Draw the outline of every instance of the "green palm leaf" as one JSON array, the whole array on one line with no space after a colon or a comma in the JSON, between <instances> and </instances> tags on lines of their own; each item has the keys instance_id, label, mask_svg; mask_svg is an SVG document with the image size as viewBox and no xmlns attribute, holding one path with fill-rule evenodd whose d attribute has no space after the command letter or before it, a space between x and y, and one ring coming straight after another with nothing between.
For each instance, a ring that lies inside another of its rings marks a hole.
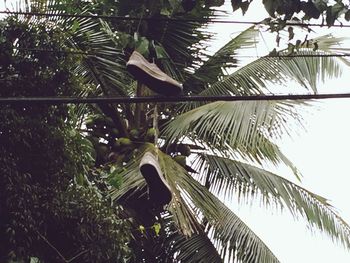
<instances>
[{"instance_id":1,"label":"green palm leaf","mask_svg":"<svg viewBox=\"0 0 350 263\"><path fill-rule=\"evenodd\" d=\"M181 69L182 74L186 75L188 71L193 71L201 62L204 55L205 57L205 51L208 46L208 40L212 37L212 33L209 33L206 28L210 21L216 17L214 14L213 10L206 9L197 13L177 14L172 15L173 21L170 22L166 21L157 21L150 24L148 33L154 40L162 45L172 60L173 64L177 65L178 69ZM200 18L203 19L201 23L197 22L181 21L183 18L192 19Z\"/></svg>"},{"instance_id":2,"label":"green palm leaf","mask_svg":"<svg viewBox=\"0 0 350 263\"><path fill-rule=\"evenodd\" d=\"M273 204L288 208L295 217L301 216L305 218L311 226L316 227L325 232L333 239L341 241L346 246L350 248L350 241L349 236L350 232L350 228L346 222L337 215L326 199L307 190L293 183L282 177L252 165L222 157L207 154L203 154L199 158L196 169L203 171L198 178L199 180L209 182L210 188L213 193L217 195L221 195L228 200L233 199L233 193L237 193L239 197L246 198L254 197L258 192L262 197L265 204Z\"/></svg>"},{"instance_id":3,"label":"green palm leaf","mask_svg":"<svg viewBox=\"0 0 350 263\"><path fill-rule=\"evenodd\" d=\"M213 245L211 241L206 234L203 232L199 234L194 234L190 237L181 236L177 236L171 240L174 242L173 247L173 251L178 254L176 258L178 261L185 262L204 262L219 263L223 262L215 247Z\"/></svg>"},{"instance_id":4,"label":"green palm leaf","mask_svg":"<svg viewBox=\"0 0 350 263\"><path fill-rule=\"evenodd\" d=\"M159 158L162 167L167 167L164 170L167 180L172 186L174 192L174 185L180 193L181 198L175 197L167 209L174 215L178 214L179 209L183 209L187 210L189 214L193 214L195 219L206 225L205 231L216 248L222 259L228 260L230 262L279 262L273 254L259 238L238 217L217 198L213 195L203 186L186 173L186 171L178 164L172 160L170 156L160 153ZM205 257L199 261L205 263ZM178 217L178 220L186 220L186 218L182 219Z\"/></svg>"},{"instance_id":5,"label":"green palm leaf","mask_svg":"<svg viewBox=\"0 0 350 263\"><path fill-rule=\"evenodd\" d=\"M113 32L107 22L101 19L87 18L65 18L52 16L46 19L51 23L53 22L62 28L66 37L67 52L80 53L81 57L77 62L75 70L76 74L83 77L87 83L92 83L102 88L104 93L110 93L116 95L126 96L130 94L129 91L131 81L125 67L126 62L124 58L121 41L114 41L118 36L117 32ZM39 7L49 13L54 12L58 14L75 11L79 11L79 15L92 15L88 10L89 6L87 5L81 10L76 6L62 5L56 1L49 1L45 3L43 1L33 2L31 6L36 9ZM34 17L33 22L39 20Z\"/></svg>"},{"instance_id":6,"label":"green palm leaf","mask_svg":"<svg viewBox=\"0 0 350 263\"><path fill-rule=\"evenodd\" d=\"M272 151L277 151L277 147L268 142L268 138L275 137L280 137L282 133L287 133L291 128L291 121L294 120L298 124L299 116L295 110L295 106L306 104L304 102L296 101L264 101L224 102L220 101L201 106L178 116L167 124L162 131L162 136L171 142L188 138L194 141L202 142L211 147L217 149L224 149L228 146L244 155L252 157L261 162L263 156L274 162L277 160L271 156L277 156ZM281 159L286 159L281 155Z\"/></svg>"},{"instance_id":7,"label":"green palm leaf","mask_svg":"<svg viewBox=\"0 0 350 263\"><path fill-rule=\"evenodd\" d=\"M327 35L320 37L318 37L309 41L307 41L304 45L304 47L314 47L315 43L317 43L317 48L329 54L340 54L349 53L350 49L342 46L342 44L349 38L339 37L335 37L331 34L327 34ZM350 66L350 62L348 57L340 57L338 58L348 66Z\"/></svg>"},{"instance_id":8,"label":"green palm leaf","mask_svg":"<svg viewBox=\"0 0 350 263\"><path fill-rule=\"evenodd\" d=\"M179 250L183 253L180 257L189 258L193 257L200 262L205 262L207 255L206 251L212 250L213 243L221 258L231 260L235 258L235 262L279 262L272 253L258 237L228 208L205 188L190 176L187 173L184 169L169 156L154 148L151 144L146 144L142 149L137 157L124 167L122 173L124 180L121 188L112 192L111 196L113 200L121 198L126 194L130 194L130 189L141 189L145 186L144 181L139 172L139 161L144 151L152 151L157 153L158 157L164 176L172 190L173 194L172 202L168 205L168 209L173 216L173 220L178 226L182 233L188 236L194 235L192 241L178 240ZM205 231L212 242L208 242L207 238L201 237L203 222L206 226ZM190 248L195 248L201 252L194 255ZM213 259L218 258L213 255ZM134 194L139 192L135 190Z\"/></svg>"},{"instance_id":9,"label":"green palm leaf","mask_svg":"<svg viewBox=\"0 0 350 263\"><path fill-rule=\"evenodd\" d=\"M130 79L127 78L128 75L125 66L126 62L123 58L123 53L121 47L118 47L115 42L111 38L111 30L106 22L99 20L86 18L82 18L74 21L79 24L79 26L69 40L70 45L75 49L82 52L86 52L90 55L83 56L81 63L77 67L76 71L90 83L95 83L96 85L100 85L105 95L112 94L124 96L128 95Z\"/></svg>"},{"instance_id":10,"label":"green palm leaf","mask_svg":"<svg viewBox=\"0 0 350 263\"><path fill-rule=\"evenodd\" d=\"M294 82L300 86L317 93L317 81L333 77L339 77L341 73L340 61L348 63L347 59L335 57L326 57L308 56L311 55L318 55L333 54L341 51L333 47L342 40L328 35L309 41L309 46L305 45L293 54L299 57L280 58L267 56L257 59L231 73L229 68L236 67L236 65L221 59L224 55L235 57L236 48L241 48L240 43L244 48L252 46L257 42L249 39L249 36L254 37L258 32L252 27L242 33L228 43L199 68L193 75L186 84L189 90L192 90L201 95L205 95L209 96L213 95L252 94L260 94L268 92L273 86L277 85L284 87ZM184 108L189 109L202 104L197 102L195 103L187 103ZM278 55L287 56L290 54L288 50L281 50ZM316 42L319 44L318 50L314 51L311 43ZM214 72L212 62L217 62ZM216 73L220 72L219 76L210 73L211 71ZM223 69L229 69L223 76Z\"/></svg>"},{"instance_id":11,"label":"green palm leaf","mask_svg":"<svg viewBox=\"0 0 350 263\"><path fill-rule=\"evenodd\" d=\"M142 156L146 151L150 151L157 155L165 178L167 179L168 183L172 190L173 196L173 200L168 209L172 212L177 211L173 215L173 219L185 235L189 236L194 233L200 231L200 226L194 214L185 206L180 205L184 203L183 197L177 187L177 183L169 179L169 176L173 176L168 172L178 168L177 163L171 159L166 159L167 163L164 162L163 154L151 144L145 144L140 147L137 155L119 172L123 179L123 183L119 189L112 190L110 195L113 201L122 198L127 198L137 194L145 194L146 183L139 170L139 166Z\"/></svg>"},{"instance_id":12,"label":"green palm leaf","mask_svg":"<svg viewBox=\"0 0 350 263\"><path fill-rule=\"evenodd\" d=\"M140 147L136 156L129 162L123 167L119 169L119 176L123 177L123 182L119 189L113 189L110 193L112 200L117 200L122 197L126 195L131 196L136 193L139 194L145 194L146 183L139 170L139 165L142 157L145 151L154 149L151 145L145 144Z\"/></svg>"},{"instance_id":13,"label":"green palm leaf","mask_svg":"<svg viewBox=\"0 0 350 263\"><path fill-rule=\"evenodd\" d=\"M301 50L294 55L300 55L302 56L289 58L267 57L263 57L256 60L239 69L222 80L215 83L204 91L200 93L201 95L244 94L259 94L269 92L269 85L278 85L283 86L290 85L291 81L295 81L299 85L317 93L317 81L319 78L323 80L327 78L340 76L341 72L341 68L337 59L333 57L306 57L301 55L321 55L326 53L320 51L316 52L307 50ZM282 56L287 54L287 52L281 52L280 55Z\"/></svg>"},{"instance_id":14,"label":"green palm leaf","mask_svg":"<svg viewBox=\"0 0 350 263\"><path fill-rule=\"evenodd\" d=\"M226 75L228 69L238 67L237 60L236 56L239 51L242 51L242 49L249 48L256 45L258 41L257 38L259 31L253 26L244 31L234 38L227 43L221 48L213 55L209 56L208 60L204 61L202 65L186 80L185 85L187 88L186 92L193 92L198 93L202 91L215 82L220 81Z\"/></svg>"}]
</instances>

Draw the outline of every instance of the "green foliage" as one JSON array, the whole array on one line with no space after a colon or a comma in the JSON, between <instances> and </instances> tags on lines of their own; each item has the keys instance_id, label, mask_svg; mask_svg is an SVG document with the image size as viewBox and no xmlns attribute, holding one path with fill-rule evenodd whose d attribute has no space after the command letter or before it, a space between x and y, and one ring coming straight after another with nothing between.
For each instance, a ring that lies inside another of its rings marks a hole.
<instances>
[{"instance_id":1,"label":"green foliage","mask_svg":"<svg viewBox=\"0 0 350 263\"><path fill-rule=\"evenodd\" d=\"M134 253L134 263L143 258L151 262L162 255L157 250L162 243L169 250L168 255L163 257L164 261L173 259L180 260L219 262L223 259L231 259L236 256L235 261L278 262L274 255L256 235L233 213L208 191L217 174L213 172L209 180L205 181L201 176L206 166L199 166L199 177L191 169L191 174L187 172L190 167L186 161L186 156L192 153L205 152L204 148L209 149L219 157L224 156L230 159L241 158L259 164L269 161L275 164L282 162L291 168L298 177L298 172L290 162L270 140L290 131L289 120L293 118L299 120L299 116L295 110L296 106L305 103L278 102L226 103L218 102L204 105L199 103L188 103L184 106L172 105L159 105L159 115L158 122L163 124L160 135L160 142L164 147L158 149L158 154L164 175L173 192L173 202L162 211L171 215L170 223L175 229L176 235L161 223L160 235L155 238L154 233L149 231L158 218L165 219L147 200L147 186L139 171L139 162L145 150L157 151L144 141L153 142L155 129L152 116L153 107L152 103L130 107L130 113L124 105L115 109L127 122L127 133L116 136L112 141L104 136L99 138L107 140L114 157L113 164L119 168L111 173L111 177L122 178L121 185L117 180L116 188L112 188L111 198L124 206L126 211L134 220L132 248ZM250 28L229 42L213 56L208 56L205 52L206 44L211 35L204 30L214 13L200 5L205 1L200 1L187 13L178 12L178 8L165 1L163 7L152 1L129 2L119 1L115 10L115 14L152 18L202 18L204 23L176 21L169 22L160 20L121 22L101 22L108 37L112 38L114 47L124 50L126 60L133 49L139 49L151 62L154 57L156 63L168 74L179 80L185 80L185 90L186 94L218 95L263 94L269 91L269 84L285 84L292 80L309 90L316 91L318 78L331 77L340 74L340 68L335 59L331 58L303 57L295 59L262 58L234 71L240 65L236 55L240 49L255 46L259 32L256 28ZM301 209L309 209L312 205L323 208L318 210L318 215L308 213L314 217L323 219L329 233L346 243L347 230L346 226L336 233L332 229L335 217L328 204L319 203L318 196L310 194L310 203L299 202L298 189L291 195L283 195L288 201ZM281 25L274 30L279 31L284 27L282 14L292 7L290 1L288 6L275 6L267 3L276 20L281 19ZM125 88L132 96L148 95L141 85L131 78L126 79L132 84ZM315 54L314 45L303 47L299 45L293 52L300 54ZM184 153L171 145L177 145L184 139L189 139L191 147ZM228 196L233 197L229 182L217 180L217 185L227 189ZM134 147L122 146L118 138L130 138ZM238 8L247 9L250 1L233 1ZM259 177L255 176L251 180L265 190L269 190L269 184L259 184ZM120 63L120 71L114 74L118 79L123 78L123 68ZM292 40L294 36L294 30L289 28L288 37ZM105 85L103 92L107 96L111 86ZM272 192L278 200L282 195L278 192ZM238 194L243 194L244 188L237 187ZM111 80L111 74L99 74L107 78ZM324 54L328 52L321 48L316 51ZM289 54L290 50L283 50L280 54ZM232 168L224 170L228 174ZM173 237L172 241L168 240L169 236ZM112 55L109 60L114 61ZM96 85L103 83L96 81ZM211 251L209 258L207 251ZM210 238L216 242L210 242Z\"/></svg>"},{"instance_id":2,"label":"green foliage","mask_svg":"<svg viewBox=\"0 0 350 263\"><path fill-rule=\"evenodd\" d=\"M246 1L238 0L231 0L231 4L233 9L233 11L235 11L239 9L241 9L243 14L245 14L248 9L250 4L253 1L251 0Z\"/></svg>"},{"instance_id":3,"label":"green foliage","mask_svg":"<svg viewBox=\"0 0 350 263\"><path fill-rule=\"evenodd\" d=\"M326 200L262 169L260 165L266 161L276 164L282 162L298 174L296 169L271 140L290 130L290 118L300 120L295 107L305 103L273 102L227 103L188 103L184 105L157 105L158 113L152 103L137 104L74 106L23 105L3 108L3 138L17 138L8 145L1 146L3 150L4 175L15 172L17 176L2 176L0 182L5 190L0 205L10 211L0 221L10 227L1 229L2 239L16 241L0 249L2 256L9 252L13 258L37 257L48 262L60 262L74 258L79 262L121 262L131 254L130 262L253 262L279 262L259 237L217 198L223 191L228 201L234 197L233 192L251 199L259 193L268 200L273 200L299 214L306 214L310 223L348 245L348 226L333 211ZM254 26L231 40L210 57L206 49L212 36L207 30L207 25L218 15L212 7L223 5L222 0L176 1L172 0L112 1L66 1L32 1L33 10L68 13L113 15L157 19L153 20L119 21L84 18L72 19L53 17L27 20L20 30L32 33L24 36L10 27L0 33L1 55L4 66L0 70L0 79L13 80L2 91L7 96L47 95L116 96L148 96L150 92L126 72L125 64L134 48L138 50L150 61L154 61L167 74L183 82L185 94L220 95L263 94L269 92L270 85L287 83L291 80L310 91L316 91L318 78L337 76L341 69L334 58L305 57L284 59L263 57L241 68L236 55L239 51L256 45L259 32ZM263 0L271 16L271 31L278 31L284 28L286 21L299 12L305 12L305 19L316 17L327 9L329 14L328 23L345 11L339 2L315 1ZM147 185L139 170L139 163L145 151L151 151L158 156L162 172L172 191L173 199L167 207L155 207L148 199ZM330 37L297 44L274 54L327 54L332 52ZM22 47L28 48L35 47L93 53L95 55L69 55L58 52L23 52ZM231 1L235 10L240 9L244 12L249 8L251 1ZM189 156L207 156L192 170ZM200 21L166 21L162 18L193 19ZM293 28L288 28L287 36L290 42L295 33ZM128 232L125 220L120 218L132 217ZM128 252L128 233L133 236L129 243L132 253ZM44 28L40 21L45 21L45 35L38 37ZM124 209L115 208L110 203L122 205ZM159 148L154 147L154 140L158 137ZM254 166L236 160L244 159ZM56 25L55 30L48 30L52 24ZM26 173L17 169L26 166ZM20 215L18 207L26 212ZM27 128L32 123L36 128ZM37 152L37 160L32 154Z\"/></svg>"},{"instance_id":4,"label":"green foliage","mask_svg":"<svg viewBox=\"0 0 350 263\"><path fill-rule=\"evenodd\" d=\"M343 3L345 2L341 0L335 1L321 0L313 1L309 0L305 1L301 0L261 0L264 6L270 17L268 20L271 18L279 18L275 21L279 22L279 25L283 27L284 22L288 20L297 19L298 21L297 14L303 14L303 20L317 19L321 16L325 19L327 26L332 26L338 18L345 14L345 19L349 22L349 13L350 11L348 3ZM243 14L247 11L252 0L248 0L244 1L240 0L231 0L233 11L240 9L242 10Z\"/></svg>"},{"instance_id":5,"label":"green foliage","mask_svg":"<svg viewBox=\"0 0 350 263\"><path fill-rule=\"evenodd\" d=\"M88 187L75 186L74 180L88 172L93 164L91 144L77 132L74 120L77 116L72 115L75 111L75 106L36 104L21 104L17 105L5 105L0 108L0 208L1 212L0 223L0 262L7 262L13 260L27 260L31 257L37 257L42 262L120 262L129 256L127 221L121 219L120 209L113 208L104 195L92 186ZM62 50L67 37L58 29L45 23L28 24L14 18L10 18L1 24L0 33L3 40L0 44L0 67L1 97L40 96L66 96L79 94L84 87L81 79L72 74L72 66L79 61L79 57L73 57L61 52L38 52L32 49Z\"/></svg>"},{"instance_id":6,"label":"green foliage","mask_svg":"<svg viewBox=\"0 0 350 263\"><path fill-rule=\"evenodd\" d=\"M260 196L265 204L286 207L291 213L297 217L305 217L310 225L322 229L331 237L335 237L346 246L349 246L349 239L350 227L340 218L336 214L333 208L324 197L315 194L291 182L284 178L255 166L221 157L215 156L208 154L199 155L199 161L196 168L206 170L200 176L200 180L206 181L212 192L222 195L225 199L230 200L234 193L238 193L238 197L247 200L253 196Z\"/></svg>"}]
</instances>

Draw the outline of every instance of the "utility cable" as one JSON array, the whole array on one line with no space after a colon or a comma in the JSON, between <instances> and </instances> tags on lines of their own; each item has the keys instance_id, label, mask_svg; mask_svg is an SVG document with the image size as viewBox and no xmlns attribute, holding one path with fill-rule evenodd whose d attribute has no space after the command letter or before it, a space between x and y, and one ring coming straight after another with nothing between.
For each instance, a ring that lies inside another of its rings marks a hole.
<instances>
[{"instance_id":1,"label":"utility cable","mask_svg":"<svg viewBox=\"0 0 350 263\"><path fill-rule=\"evenodd\" d=\"M149 21L158 21L181 22L197 22L201 23L206 22L214 23L231 24L261 25L274 24L280 24L277 22L259 21L243 21L227 20L213 19L209 21L206 19L193 19L185 18L177 19L179 18L157 17L146 17L142 18L138 17L120 16L100 15L85 15L81 14L51 13L26 12L13 11L0 11L0 14L18 15L37 16L53 17L74 18L87 18L96 19L113 20L134 21L138 21L142 20ZM287 26L315 27L325 27L328 25L317 23L290 22L284 21L284 24ZM349 27L350 29L350 25L338 24L336 25L332 25L332 27L346 28Z\"/></svg>"},{"instance_id":2,"label":"utility cable","mask_svg":"<svg viewBox=\"0 0 350 263\"><path fill-rule=\"evenodd\" d=\"M204 102L227 101L266 101L289 100L312 100L329 99L350 98L350 93L329 93L327 94L290 94L268 95L249 95L231 96L227 95L223 96L180 96L174 97L166 96L168 97L158 96L134 97L6 97L0 98L0 104L4 105L5 104L11 105L16 104L68 104L83 104L104 103L111 104L115 103L119 104L156 103L170 103L193 102Z\"/></svg>"},{"instance_id":3,"label":"utility cable","mask_svg":"<svg viewBox=\"0 0 350 263\"><path fill-rule=\"evenodd\" d=\"M262 58L283 58L304 57L350 57L350 53L334 54L284 54L280 54L276 53L278 54L269 54L264 56L252 55L234 55L234 58L257 58L255 59ZM59 53L72 54L82 55L93 56L103 55L104 54L99 54L96 52L85 52L83 51L65 50L41 49L29 48L17 48L13 48L16 49L20 51L37 52Z\"/></svg>"},{"instance_id":4,"label":"utility cable","mask_svg":"<svg viewBox=\"0 0 350 263\"><path fill-rule=\"evenodd\" d=\"M13 47L13 49L21 51L34 52L41 52L46 53L44 52L51 53L59 53L70 54L85 55L94 56L98 55L97 53L87 52L76 50L62 50L50 49L26 48L21 48Z\"/></svg>"}]
</instances>

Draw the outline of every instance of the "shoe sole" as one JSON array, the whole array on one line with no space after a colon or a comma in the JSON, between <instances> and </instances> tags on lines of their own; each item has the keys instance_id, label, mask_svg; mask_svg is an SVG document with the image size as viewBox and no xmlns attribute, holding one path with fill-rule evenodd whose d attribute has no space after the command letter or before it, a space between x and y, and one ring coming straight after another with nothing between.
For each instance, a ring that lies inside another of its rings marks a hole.
<instances>
[{"instance_id":1,"label":"shoe sole","mask_svg":"<svg viewBox=\"0 0 350 263\"><path fill-rule=\"evenodd\" d=\"M145 164L140 167L140 169L141 173L145 179L148 185L149 189L149 195L151 202L152 202L157 205L161 205L162 206L167 204L171 201L172 197L172 195L169 189L165 184L158 174L158 172L154 166L150 164Z\"/></svg>"},{"instance_id":2,"label":"shoe sole","mask_svg":"<svg viewBox=\"0 0 350 263\"><path fill-rule=\"evenodd\" d=\"M170 96L178 95L182 92L182 88L181 88L166 81L153 77L142 69L136 65L132 64L127 64L127 70L138 80L139 80L150 88L150 89L159 94Z\"/></svg>"}]
</instances>

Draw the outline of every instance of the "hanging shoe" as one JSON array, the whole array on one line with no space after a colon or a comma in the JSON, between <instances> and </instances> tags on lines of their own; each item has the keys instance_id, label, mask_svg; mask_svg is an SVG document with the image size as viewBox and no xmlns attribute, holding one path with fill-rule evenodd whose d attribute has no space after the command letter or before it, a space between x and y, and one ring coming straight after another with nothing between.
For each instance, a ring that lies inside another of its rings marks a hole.
<instances>
[{"instance_id":1,"label":"hanging shoe","mask_svg":"<svg viewBox=\"0 0 350 263\"><path fill-rule=\"evenodd\" d=\"M131 55L126 65L128 71L139 81L155 92L162 95L170 96L177 95L181 94L183 89L182 84L173 79L159 69L157 65L153 63L148 62L138 51L134 51Z\"/></svg>"},{"instance_id":2,"label":"hanging shoe","mask_svg":"<svg viewBox=\"0 0 350 263\"><path fill-rule=\"evenodd\" d=\"M146 152L142 158L140 164L140 171L147 183L149 188L149 193L150 201L157 205L162 206L167 204L171 201L172 197L171 189L165 180L161 171L161 169L155 155L150 152Z\"/></svg>"}]
</instances>

